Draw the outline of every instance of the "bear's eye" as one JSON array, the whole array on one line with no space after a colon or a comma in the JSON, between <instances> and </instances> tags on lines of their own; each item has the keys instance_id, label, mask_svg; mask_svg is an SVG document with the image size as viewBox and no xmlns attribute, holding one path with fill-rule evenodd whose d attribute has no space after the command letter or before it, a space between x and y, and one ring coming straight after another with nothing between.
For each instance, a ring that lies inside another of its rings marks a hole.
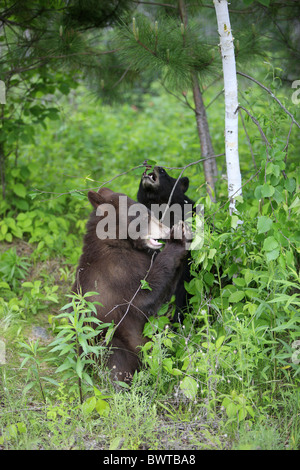
<instances>
[{"instance_id":1,"label":"bear's eye","mask_svg":"<svg viewBox=\"0 0 300 470\"><path fill-rule=\"evenodd\" d=\"M165 170L162 168L160 168L159 171L160 174L165 174Z\"/></svg>"}]
</instances>

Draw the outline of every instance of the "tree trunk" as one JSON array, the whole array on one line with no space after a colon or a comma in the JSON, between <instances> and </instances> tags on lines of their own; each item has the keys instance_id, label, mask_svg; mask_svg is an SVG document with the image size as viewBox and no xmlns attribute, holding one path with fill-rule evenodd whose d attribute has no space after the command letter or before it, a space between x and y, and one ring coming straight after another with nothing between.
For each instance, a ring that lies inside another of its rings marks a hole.
<instances>
[{"instance_id":1,"label":"tree trunk","mask_svg":"<svg viewBox=\"0 0 300 470\"><path fill-rule=\"evenodd\" d=\"M242 193L242 184L239 161L238 146L238 115L237 111L238 105L238 94L235 59L233 40L228 9L228 4L227 0L214 0L214 2L220 38L220 45L222 58L224 82L225 108L225 148L228 183L228 195L230 199L230 203L229 210L231 215L236 211L235 206L235 198Z\"/></svg>"},{"instance_id":2,"label":"tree trunk","mask_svg":"<svg viewBox=\"0 0 300 470\"><path fill-rule=\"evenodd\" d=\"M193 73L193 94L195 106L195 112L197 125L197 129L201 147L201 155L203 158L214 157L214 152L210 135L209 130L205 107L203 101L202 96L199 85L197 75ZM210 158L207 160L203 161L203 165L204 169L205 179L208 185L207 190L211 198L214 202L216 201L215 192L215 183L217 175L217 167L215 158Z\"/></svg>"},{"instance_id":3,"label":"tree trunk","mask_svg":"<svg viewBox=\"0 0 300 470\"><path fill-rule=\"evenodd\" d=\"M214 156L214 152L210 135L206 112L196 72L192 73L192 81L193 95L195 107L195 112L198 134L200 142L202 158L208 158L203 163L205 178L208 185L207 190L210 197L214 202L216 201L215 190L215 183L217 176L217 166L215 158L209 158ZM187 14L184 0L178 0L179 13L185 29L187 26Z\"/></svg>"}]
</instances>

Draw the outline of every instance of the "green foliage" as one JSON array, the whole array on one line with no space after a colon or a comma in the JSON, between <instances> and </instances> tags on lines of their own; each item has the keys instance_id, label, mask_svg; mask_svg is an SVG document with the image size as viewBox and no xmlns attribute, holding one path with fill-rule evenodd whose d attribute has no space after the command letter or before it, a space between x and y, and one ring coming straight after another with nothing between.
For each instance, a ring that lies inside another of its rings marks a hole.
<instances>
[{"instance_id":1,"label":"green foliage","mask_svg":"<svg viewBox=\"0 0 300 470\"><path fill-rule=\"evenodd\" d=\"M49 377L41 376L41 370L42 354L46 348L39 346L39 341L26 343L24 342L20 342L20 346L27 351L19 354L23 359L20 368L22 368L27 364L28 369L27 378L27 385L24 387L23 392L25 394L33 387L37 384L40 390L42 397L43 402L46 403L46 398L43 383L44 381L49 382L53 384L58 385L56 381ZM43 362L49 361L49 358L43 358ZM28 380L31 374L32 380L30 381ZM28 363L31 365L28 368Z\"/></svg>"},{"instance_id":2,"label":"green foliage","mask_svg":"<svg viewBox=\"0 0 300 470\"><path fill-rule=\"evenodd\" d=\"M16 252L16 248L11 248L0 255L0 274L1 272L3 282L0 284L0 288L5 287L16 289L16 287L20 285L20 280L24 280L28 272L29 264L25 257L19 257ZM10 220L14 222L14 218ZM7 286L4 285L7 284Z\"/></svg>"},{"instance_id":3,"label":"green foliage","mask_svg":"<svg viewBox=\"0 0 300 470\"><path fill-rule=\"evenodd\" d=\"M62 380L67 380L77 378L81 404L82 402L82 382L93 386L93 380L87 368L95 364L95 360L99 359L104 348L99 341L94 341L100 336L104 329L112 328L112 324L102 323L96 316L96 302L92 303L86 298L98 293L89 292L83 295L79 294L68 295L72 300L62 308L63 312L56 317L63 321L57 328L59 331L55 339L50 346L50 353L57 353L63 360L57 369L55 373L62 373ZM70 389L72 392L77 381L71 385Z\"/></svg>"},{"instance_id":4,"label":"green foliage","mask_svg":"<svg viewBox=\"0 0 300 470\"><path fill-rule=\"evenodd\" d=\"M23 422L17 422L14 424L12 424L6 427L5 431L0 438L0 445L2 445L5 443L9 443L13 444L14 442L18 437L20 435L27 432L27 428L25 423Z\"/></svg>"},{"instance_id":5,"label":"green foliage","mask_svg":"<svg viewBox=\"0 0 300 470\"><path fill-rule=\"evenodd\" d=\"M199 38L199 26L190 22L189 27L185 28L183 24L177 19L161 15L157 17L155 21L145 15L140 14L132 19L132 24L121 27L116 31L116 38L117 46L121 47L120 54L121 58L127 62L129 68L140 72L149 70L156 78L161 77L164 83L174 89L181 91L191 85L191 72L207 73L212 67L213 58L212 55L212 46Z\"/></svg>"},{"instance_id":6,"label":"green foliage","mask_svg":"<svg viewBox=\"0 0 300 470\"><path fill-rule=\"evenodd\" d=\"M95 409L99 415L102 416L106 417L109 415L110 411L110 406L108 402L106 401L108 398L112 398L111 395L103 395L103 393L99 391L95 386L94 389L94 396L92 396L86 399L82 405L82 410L84 415L89 416Z\"/></svg>"}]
</instances>

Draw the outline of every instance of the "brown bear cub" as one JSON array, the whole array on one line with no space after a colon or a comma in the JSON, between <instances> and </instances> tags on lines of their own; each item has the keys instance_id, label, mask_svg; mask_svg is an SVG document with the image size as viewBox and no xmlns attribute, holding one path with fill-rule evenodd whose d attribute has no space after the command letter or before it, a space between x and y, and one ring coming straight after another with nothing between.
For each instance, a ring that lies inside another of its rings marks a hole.
<instances>
[{"instance_id":1,"label":"brown bear cub","mask_svg":"<svg viewBox=\"0 0 300 470\"><path fill-rule=\"evenodd\" d=\"M101 188L98 192L90 191L88 197L94 209L90 216L84 241L83 252L80 259L73 288L73 292L100 292L88 300L98 301L102 305L96 305L98 318L105 323L113 321L116 327L110 345L108 364L114 380L130 381L134 373L140 366L139 349L147 340L143 336L144 326L150 316L156 314L163 303L168 302L175 291L178 280L181 274L186 253L185 227L182 222L170 229L154 218L146 207L134 201L123 194L114 192L107 188ZM145 279L151 289L141 289L141 282ZM157 239L166 239L165 247L160 251L163 245Z\"/></svg>"}]
</instances>

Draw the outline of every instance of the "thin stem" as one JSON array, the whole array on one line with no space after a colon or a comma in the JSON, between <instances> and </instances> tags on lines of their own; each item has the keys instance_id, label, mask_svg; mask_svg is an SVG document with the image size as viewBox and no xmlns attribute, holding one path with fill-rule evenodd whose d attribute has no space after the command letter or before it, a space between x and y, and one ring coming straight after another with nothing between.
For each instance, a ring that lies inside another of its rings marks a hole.
<instances>
[{"instance_id":1,"label":"thin stem","mask_svg":"<svg viewBox=\"0 0 300 470\"><path fill-rule=\"evenodd\" d=\"M294 117L286 108L274 94L271 90L262 84L257 80L250 76L244 73L237 71L236 73L254 82L270 94L270 95L279 105L292 120L297 126L299 128L300 128L300 124L296 121Z\"/></svg>"}]
</instances>

